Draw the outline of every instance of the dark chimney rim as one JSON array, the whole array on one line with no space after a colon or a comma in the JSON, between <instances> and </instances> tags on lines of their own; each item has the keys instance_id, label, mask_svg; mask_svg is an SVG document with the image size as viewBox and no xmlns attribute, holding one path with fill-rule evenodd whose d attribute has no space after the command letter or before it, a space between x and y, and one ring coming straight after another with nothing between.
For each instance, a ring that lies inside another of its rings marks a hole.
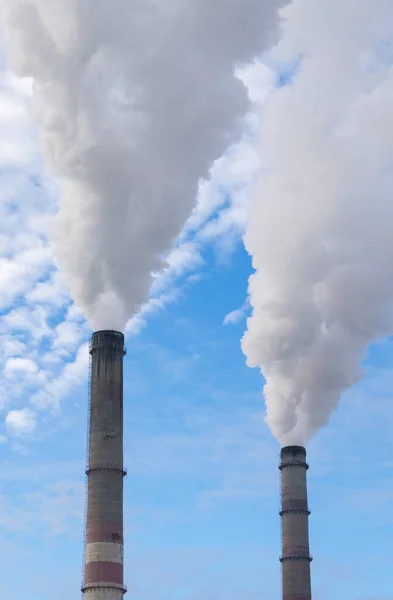
<instances>
[{"instance_id":1,"label":"dark chimney rim","mask_svg":"<svg viewBox=\"0 0 393 600\"><path fill-rule=\"evenodd\" d=\"M93 332L92 336L94 337L95 335L104 334L110 334L115 336L118 337L120 336L124 338L124 333L120 332L122 331L114 330L109 330L105 329L103 330L97 330Z\"/></svg>"},{"instance_id":2,"label":"dark chimney rim","mask_svg":"<svg viewBox=\"0 0 393 600\"><path fill-rule=\"evenodd\" d=\"M291 445L289 446L283 447L281 450L281 456L301 454L306 455L306 450L304 446L296 445Z\"/></svg>"},{"instance_id":3,"label":"dark chimney rim","mask_svg":"<svg viewBox=\"0 0 393 600\"><path fill-rule=\"evenodd\" d=\"M125 346L125 337L123 333L118 331L112 330L100 330L94 332L91 337L89 350L91 355L98 351L121 352L123 356L127 353Z\"/></svg>"}]
</instances>

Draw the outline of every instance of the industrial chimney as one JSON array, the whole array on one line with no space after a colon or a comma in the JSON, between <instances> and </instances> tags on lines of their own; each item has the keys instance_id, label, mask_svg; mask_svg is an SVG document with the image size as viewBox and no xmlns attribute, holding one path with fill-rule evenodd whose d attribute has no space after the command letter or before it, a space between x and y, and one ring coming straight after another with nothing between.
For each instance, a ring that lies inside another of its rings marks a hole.
<instances>
[{"instance_id":1,"label":"industrial chimney","mask_svg":"<svg viewBox=\"0 0 393 600\"><path fill-rule=\"evenodd\" d=\"M98 331L93 334L90 348L91 360L91 394L89 406L89 445L87 469L87 506L86 519L84 581L82 591L86 600L121 600L126 590L123 581L123 478L126 473L123 464L123 358L125 354L123 333L114 331Z\"/></svg>"},{"instance_id":2,"label":"industrial chimney","mask_svg":"<svg viewBox=\"0 0 393 600\"><path fill-rule=\"evenodd\" d=\"M309 549L308 518L310 513L308 508L306 475L308 467L305 448L300 446L289 446L281 449L281 462L279 468L281 472L281 510L280 515L282 519L282 555L280 559L282 566L282 600L311 600L311 589L310 564L312 560Z\"/></svg>"}]
</instances>

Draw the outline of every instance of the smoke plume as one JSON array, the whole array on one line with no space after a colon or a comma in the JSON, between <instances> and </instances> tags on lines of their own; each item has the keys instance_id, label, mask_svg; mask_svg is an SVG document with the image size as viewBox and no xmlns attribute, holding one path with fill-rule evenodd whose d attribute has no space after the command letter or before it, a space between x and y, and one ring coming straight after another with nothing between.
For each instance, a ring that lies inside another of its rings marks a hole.
<instances>
[{"instance_id":1,"label":"smoke plume","mask_svg":"<svg viewBox=\"0 0 393 600\"><path fill-rule=\"evenodd\" d=\"M272 53L277 64L296 64L291 77L272 94L264 112L260 149L267 170L260 177L252 203L250 222L245 238L246 247L252 256L255 272L250 279L249 288L253 310L242 344L250 366L259 366L266 379L267 422L280 443L306 443L320 427L326 425L342 394L362 377L361 362L370 343L393 332L393 23L393 6L391 0L294 0L285 10L281 41Z\"/></svg>"},{"instance_id":2,"label":"smoke plume","mask_svg":"<svg viewBox=\"0 0 393 600\"><path fill-rule=\"evenodd\" d=\"M60 181L62 190L60 207L53 229L53 241L58 262L66 275L73 298L82 309L94 328L121 328L148 298L152 275L165 267L164 256L172 246L193 208L199 179L206 176L212 163L237 136L241 120L248 107L246 89L234 75L235 66L250 60L266 48L277 20L279 0L40 0L0 0L0 16L7 50L16 74L33 78L33 110L44 153L51 171Z\"/></svg>"}]
</instances>

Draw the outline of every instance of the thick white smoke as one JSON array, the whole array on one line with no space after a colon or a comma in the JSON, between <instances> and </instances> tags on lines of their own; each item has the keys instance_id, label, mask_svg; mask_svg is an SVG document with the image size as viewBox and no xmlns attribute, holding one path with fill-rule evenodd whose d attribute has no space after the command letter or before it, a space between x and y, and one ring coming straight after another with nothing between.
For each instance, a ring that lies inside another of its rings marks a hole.
<instances>
[{"instance_id":1,"label":"thick white smoke","mask_svg":"<svg viewBox=\"0 0 393 600\"><path fill-rule=\"evenodd\" d=\"M245 241L256 271L249 284L253 314L242 342L249 366L259 366L266 379L267 422L281 443L306 443L319 428L327 423L343 392L362 377L360 364L370 342L393 333L393 3L388 0L294 0L283 12L285 19L282 38L274 53L276 61L300 60L291 81L273 93L264 112L260 151L267 168L257 186Z\"/></svg>"},{"instance_id":2,"label":"thick white smoke","mask_svg":"<svg viewBox=\"0 0 393 600\"><path fill-rule=\"evenodd\" d=\"M95 328L121 328L147 299L151 282L151 273L160 271L165 265L163 257L171 247L193 208L199 179L207 175L211 164L237 136L241 118L247 110L247 92L233 74L237 64L247 62L266 48L277 20L277 8L283 0L0 0L0 16L7 50L17 75L33 77L34 117L39 129L43 150L51 170L61 180L62 194L60 210L54 225L53 238L57 260L67 277L73 297Z\"/></svg>"}]
</instances>

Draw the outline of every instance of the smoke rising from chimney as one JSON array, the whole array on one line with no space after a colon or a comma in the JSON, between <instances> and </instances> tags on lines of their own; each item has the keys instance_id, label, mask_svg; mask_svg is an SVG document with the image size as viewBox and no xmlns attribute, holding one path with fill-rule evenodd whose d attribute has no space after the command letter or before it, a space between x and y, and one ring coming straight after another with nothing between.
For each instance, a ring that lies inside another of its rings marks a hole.
<instances>
[{"instance_id":1,"label":"smoke rising from chimney","mask_svg":"<svg viewBox=\"0 0 393 600\"><path fill-rule=\"evenodd\" d=\"M250 277L249 288L253 310L242 344L250 366L259 366L266 379L267 422L281 444L305 444L320 427L326 425L342 394L362 377L361 362L370 343L393 332L393 121L391 117L393 102L393 8L390 0L360 0L344 2L340 0L295 0L282 12L284 19L281 40L274 52L275 61L287 63L299 57L297 69L290 81L272 94L264 112L260 147L267 169L256 186L245 244L252 257L256 272Z\"/></svg>"},{"instance_id":2,"label":"smoke rising from chimney","mask_svg":"<svg viewBox=\"0 0 393 600\"><path fill-rule=\"evenodd\" d=\"M244 85L233 76L236 65L247 62L263 51L270 42L277 19L277 9L285 0L160 0L0 0L0 16L6 45L13 67L19 75L33 78L33 110L43 149L50 171L61 181L62 197L52 236L58 263L66 275L73 298L95 328L123 329L127 321L147 299L153 273L165 268L164 256L171 248L193 208L199 179L207 176L212 163L237 136L242 117L249 106Z\"/></svg>"}]
</instances>

